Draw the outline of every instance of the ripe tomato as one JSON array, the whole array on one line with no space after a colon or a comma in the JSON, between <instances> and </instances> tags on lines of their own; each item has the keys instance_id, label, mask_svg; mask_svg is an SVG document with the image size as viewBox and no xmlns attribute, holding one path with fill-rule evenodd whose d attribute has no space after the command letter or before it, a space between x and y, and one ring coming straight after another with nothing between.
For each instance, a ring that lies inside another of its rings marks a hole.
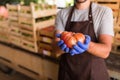
<instances>
[{"instance_id":1,"label":"ripe tomato","mask_svg":"<svg viewBox=\"0 0 120 80\"><path fill-rule=\"evenodd\" d=\"M84 43L85 37L82 33L76 33L75 35L74 33L74 38L75 36L76 40L81 42Z\"/></svg>"},{"instance_id":2,"label":"ripe tomato","mask_svg":"<svg viewBox=\"0 0 120 80\"><path fill-rule=\"evenodd\" d=\"M72 32L70 32L64 31L63 33L62 31L61 38L64 42L68 36L72 36Z\"/></svg>"},{"instance_id":3,"label":"ripe tomato","mask_svg":"<svg viewBox=\"0 0 120 80\"><path fill-rule=\"evenodd\" d=\"M72 36L70 37L68 37L65 42L65 43L69 48L73 48L71 47L76 44L77 40Z\"/></svg>"},{"instance_id":4,"label":"ripe tomato","mask_svg":"<svg viewBox=\"0 0 120 80\"><path fill-rule=\"evenodd\" d=\"M84 43L85 37L82 33L76 33L70 32L64 31L66 32L62 32L61 37L61 38L64 42L69 48L73 48L71 47L76 44L78 40L79 41L83 43Z\"/></svg>"}]
</instances>

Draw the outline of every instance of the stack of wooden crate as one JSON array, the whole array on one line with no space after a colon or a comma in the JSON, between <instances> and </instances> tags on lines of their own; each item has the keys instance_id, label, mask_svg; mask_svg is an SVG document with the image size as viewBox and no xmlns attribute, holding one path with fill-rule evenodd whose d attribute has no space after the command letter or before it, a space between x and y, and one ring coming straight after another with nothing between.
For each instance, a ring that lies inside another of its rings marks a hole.
<instances>
[{"instance_id":1,"label":"stack of wooden crate","mask_svg":"<svg viewBox=\"0 0 120 80\"><path fill-rule=\"evenodd\" d=\"M39 41L38 39L39 49L39 53L41 53L45 55L57 58L60 54L61 53L63 53L63 50L62 52L56 44L55 37L55 29L54 28L56 27L52 26L49 26L49 27L42 29L38 31L38 37Z\"/></svg>"},{"instance_id":2,"label":"stack of wooden crate","mask_svg":"<svg viewBox=\"0 0 120 80\"><path fill-rule=\"evenodd\" d=\"M41 29L45 27L47 27L54 24L55 18L56 12L57 14L56 10L57 10L55 6L53 6L45 4L37 4L31 3L30 6L16 5L11 5L7 4L8 11L9 15L9 23L10 27L9 25L10 33L10 42L13 44L23 48L30 51L34 52L38 52L37 37L36 31L39 29Z\"/></svg>"},{"instance_id":3,"label":"stack of wooden crate","mask_svg":"<svg viewBox=\"0 0 120 80\"><path fill-rule=\"evenodd\" d=\"M41 29L49 26L54 24L56 12L56 7L44 4L37 4L31 3L30 6L22 6L20 7L19 20L20 25L21 39L21 47L28 50L35 52L38 52L37 38L36 31L39 29Z\"/></svg>"},{"instance_id":4,"label":"stack of wooden crate","mask_svg":"<svg viewBox=\"0 0 120 80\"><path fill-rule=\"evenodd\" d=\"M21 46L21 40L20 31L18 19L19 17L20 5L11 5L7 4L8 14L9 14L8 18L9 22L10 36L10 43L17 46Z\"/></svg>"}]
</instances>

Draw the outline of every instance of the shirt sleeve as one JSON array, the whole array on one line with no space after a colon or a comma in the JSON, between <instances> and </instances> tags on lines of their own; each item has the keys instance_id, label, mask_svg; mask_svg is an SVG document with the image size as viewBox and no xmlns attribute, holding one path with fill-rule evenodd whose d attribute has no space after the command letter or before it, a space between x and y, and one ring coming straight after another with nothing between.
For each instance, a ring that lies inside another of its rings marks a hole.
<instances>
[{"instance_id":1,"label":"shirt sleeve","mask_svg":"<svg viewBox=\"0 0 120 80\"><path fill-rule=\"evenodd\" d=\"M57 30L64 31L64 27L62 18L61 14L62 16L62 10L58 12L55 20L55 30Z\"/></svg>"},{"instance_id":2,"label":"shirt sleeve","mask_svg":"<svg viewBox=\"0 0 120 80\"><path fill-rule=\"evenodd\" d=\"M110 8L106 8L104 12L104 14L100 24L100 27L99 34L107 34L113 36L114 36L113 23L113 13L111 9Z\"/></svg>"}]
</instances>

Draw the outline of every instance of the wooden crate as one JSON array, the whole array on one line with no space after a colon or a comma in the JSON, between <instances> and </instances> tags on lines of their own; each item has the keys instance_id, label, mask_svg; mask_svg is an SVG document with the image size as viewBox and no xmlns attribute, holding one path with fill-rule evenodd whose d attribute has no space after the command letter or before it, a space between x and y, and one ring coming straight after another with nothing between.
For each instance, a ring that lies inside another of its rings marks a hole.
<instances>
[{"instance_id":1,"label":"wooden crate","mask_svg":"<svg viewBox=\"0 0 120 80\"><path fill-rule=\"evenodd\" d=\"M15 56L14 62L18 65L25 67L29 69L32 65L31 64L31 59L32 61L31 57L33 56L27 54L24 52L18 50L19 51L16 51L14 56ZM22 52L22 54L20 53Z\"/></svg>"},{"instance_id":2,"label":"wooden crate","mask_svg":"<svg viewBox=\"0 0 120 80\"><path fill-rule=\"evenodd\" d=\"M9 20L14 22L18 22L18 17L20 9L20 5L12 5L8 4L6 5L8 10L8 15L9 13L8 18Z\"/></svg>"},{"instance_id":3,"label":"wooden crate","mask_svg":"<svg viewBox=\"0 0 120 80\"><path fill-rule=\"evenodd\" d=\"M45 55L51 56L51 55L53 51L53 47L52 46L54 45L52 45L54 41L54 26L49 26L49 27L42 29L38 31L38 43L39 49L39 53L43 53Z\"/></svg>"},{"instance_id":4,"label":"wooden crate","mask_svg":"<svg viewBox=\"0 0 120 80\"><path fill-rule=\"evenodd\" d=\"M41 79L44 77L43 72L44 71L43 66L43 59L39 57L32 54L30 54L27 52L22 51L18 50L16 51L14 50L15 55L13 56L15 57L14 60L14 64L18 65L17 66L17 71L18 71L25 74L26 75L36 79L37 80L43 80L45 79Z\"/></svg>"},{"instance_id":5,"label":"wooden crate","mask_svg":"<svg viewBox=\"0 0 120 80\"><path fill-rule=\"evenodd\" d=\"M55 21L55 18L44 21L36 22L35 19L23 17L21 17L19 18L20 26L29 30L33 30L40 29L53 25L54 25Z\"/></svg>"},{"instance_id":6,"label":"wooden crate","mask_svg":"<svg viewBox=\"0 0 120 80\"><path fill-rule=\"evenodd\" d=\"M30 41L23 39L21 41L21 46L22 48L27 50L30 51L37 53L38 51L38 46L36 41Z\"/></svg>"},{"instance_id":7,"label":"wooden crate","mask_svg":"<svg viewBox=\"0 0 120 80\"><path fill-rule=\"evenodd\" d=\"M55 5L51 6L52 5L42 4L37 4L31 3L30 6L21 6L20 9L21 7L19 16L23 17L27 16L25 17L34 18L34 19L37 18L44 17L54 15L56 15L56 9L57 9ZM47 8L47 7L51 7L52 8Z\"/></svg>"},{"instance_id":8,"label":"wooden crate","mask_svg":"<svg viewBox=\"0 0 120 80\"><path fill-rule=\"evenodd\" d=\"M21 35L21 39L22 39L30 41L37 41L37 35L36 31L27 30L27 29L22 28L20 29Z\"/></svg>"},{"instance_id":9,"label":"wooden crate","mask_svg":"<svg viewBox=\"0 0 120 80\"><path fill-rule=\"evenodd\" d=\"M27 50L34 52L38 52L37 38L37 34L36 31L27 30L23 28L20 29L21 35L21 45L22 43L21 47Z\"/></svg>"},{"instance_id":10,"label":"wooden crate","mask_svg":"<svg viewBox=\"0 0 120 80\"><path fill-rule=\"evenodd\" d=\"M26 29L32 30L36 30L38 27L39 29L52 25L54 25L55 19L55 15L57 14L57 10L56 7L51 6L51 9L47 9L45 8L49 6L48 5L34 4L32 2L30 6L21 6L19 17L19 23L21 23L21 27L28 28ZM41 8L43 9L40 9ZM45 19L46 18L48 19Z\"/></svg>"},{"instance_id":11,"label":"wooden crate","mask_svg":"<svg viewBox=\"0 0 120 80\"><path fill-rule=\"evenodd\" d=\"M38 37L39 42L44 43L51 45L53 42L55 38L54 33L55 33L54 26L49 26L49 27L41 29L42 30L38 30L37 34L38 33L37 39Z\"/></svg>"},{"instance_id":12,"label":"wooden crate","mask_svg":"<svg viewBox=\"0 0 120 80\"><path fill-rule=\"evenodd\" d=\"M114 22L116 25L117 20L118 22L119 11L120 1L118 0L97 0L97 3L104 6L110 7L113 11Z\"/></svg>"},{"instance_id":13,"label":"wooden crate","mask_svg":"<svg viewBox=\"0 0 120 80\"><path fill-rule=\"evenodd\" d=\"M18 23L11 23L10 26L10 35L15 36L20 38L21 35L20 28Z\"/></svg>"},{"instance_id":14,"label":"wooden crate","mask_svg":"<svg viewBox=\"0 0 120 80\"><path fill-rule=\"evenodd\" d=\"M0 20L0 32L3 31L4 32L8 32L9 26L8 20Z\"/></svg>"},{"instance_id":15,"label":"wooden crate","mask_svg":"<svg viewBox=\"0 0 120 80\"><path fill-rule=\"evenodd\" d=\"M19 37L12 35L10 35L10 43L16 46L17 46L21 47L22 43L21 45L21 39Z\"/></svg>"},{"instance_id":16,"label":"wooden crate","mask_svg":"<svg viewBox=\"0 0 120 80\"><path fill-rule=\"evenodd\" d=\"M18 49L11 48L7 46L0 44L1 51L0 54L0 63L2 63L13 69L26 75L37 80L44 80L44 79L43 70L44 72L43 66L43 62L42 58L36 56L28 53L29 52L25 52ZM9 54L8 52L9 50Z\"/></svg>"},{"instance_id":17,"label":"wooden crate","mask_svg":"<svg viewBox=\"0 0 120 80\"><path fill-rule=\"evenodd\" d=\"M25 26L20 24L20 28L21 38L21 47L27 50L34 52L38 52L37 43L37 35L36 30L31 29L31 31L29 28L25 27L22 26Z\"/></svg>"},{"instance_id":18,"label":"wooden crate","mask_svg":"<svg viewBox=\"0 0 120 80\"><path fill-rule=\"evenodd\" d=\"M43 77L44 77L43 72L44 68L43 70L43 62L42 58L39 57L34 55L27 52L22 51L18 50L17 50L13 53L15 53L14 57L15 55L14 60L14 65L15 63L17 67L17 71L18 71L26 75L36 79L37 80L44 80Z\"/></svg>"},{"instance_id":19,"label":"wooden crate","mask_svg":"<svg viewBox=\"0 0 120 80\"><path fill-rule=\"evenodd\" d=\"M63 53L65 52L63 51L56 45L54 46L55 45L50 46L53 47L53 46L55 47L51 50L46 49L41 47L39 47L39 51L37 51L41 54L42 54L52 57L57 58Z\"/></svg>"},{"instance_id":20,"label":"wooden crate","mask_svg":"<svg viewBox=\"0 0 120 80\"><path fill-rule=\"evenodd\" d=\"M4 42L9 43L9 31L10 33L9 28L8 20L3 20L1 21L0 22L0 41Z\"/></svg>"},{"instance_id":21,"label":"wooden crate","mask_svg":"<svg viewBox=\"0 0 120 80\"><path fill-rule=\"evenodd\" d=\"M38 35L37 36L39 41L41 41L50 43L49 40L51 41L52 38L53 40L55 36L54 35L55 31L54 27L55 29L54 25L50 26L46 27L48 28L44 28L42 29L37 31ZM45 38L45 39L44 40L44 38ZM47 41L47 40L48 40L49 41Z\"/></svg>"},{"instance_id":22,"label":"wooden crate","mask_svg":"<svg viewBox=\"0 0 120 80\"><path fill-rule=\"evenodd\" d=\"M10 43L12 44L20 47L21 45L21 34L20 30L19 25L18 23L10 22Z\"/></svg>"},{"instance_id":23,"label":"wooden crate","mask_svg":"<svg viewBox=\"0 0 120 80\"><path fill-rule=\"evenodd\" d=\"M39 57L35 56L33 57L32 58L32 63L31 61L32 65L31 63L32 67L31 65L32 70L39 73L41 75L39 76L44 76L43 72L44 74L44 72L43 59Z\"/></svg>"},{"instance_id":24,"label":"wooden crate","mask_svg":"<svg viewBox=\"0 0 120 80\"><path fill-rule=\"evenodd\" d=\"M55 33L54 26L49 26L49 27L42 29L38 31L38 41L39 53L41 53L45 55L57 58L60 54L58 54L63 52L58 48L57 44L56 46L55 37Z\"/></svg>"},{"instance_id":25,"label":"wooden crate","mask_svg":"<svg viewBox=\"0 0 120 80\"><path fill-rule=\"evenodd\" d=\"M38 49L39 47L38 51L41 55L42 54L56 58L57 58L63 53L65 53L55 44L53 44L49 45L51 44L42 43L38 43Z\"/></svg>"}]
</instances>

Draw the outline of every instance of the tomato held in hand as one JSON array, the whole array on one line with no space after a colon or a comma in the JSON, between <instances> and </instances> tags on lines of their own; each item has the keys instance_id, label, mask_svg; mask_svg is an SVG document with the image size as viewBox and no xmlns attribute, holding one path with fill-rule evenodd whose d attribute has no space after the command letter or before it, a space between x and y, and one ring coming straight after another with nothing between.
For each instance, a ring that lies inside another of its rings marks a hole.
<instances>
[{"instance_id":1,"label":"tomato held in hand","mask_svg":"<svg viewBox=\"0 0 120 80\"><path fill-rule=\"evenodd\" d=\"M65 40L65 44L70 48L72 48L72 46L76 44L77 40L76 41L75 37L72 36L70 37Z\"/></svg>"},{"instance_id":2,"label":"tomato held in hand","mask_svg":"<svg viewBox=\"0 0 120 80\"><path fill-rule=\"evenodd\" d=\"M82 33L78 33L74 34L74 37L78 40L76 41L81 41L79 42L84 43L85 37Z\"/></svg>"},{"instance_id":3,"label":"tomato held in hand","mask_svg":"<svg viewBox=\"0 0 120 80\"><path fill-rule=\"evenodd\" d=\"M85 37L82 33L76 33L70 32L64 31L66 32L62 32L61 37L61 38L69 48L73 48L71 47L77 43L77 41L83 42L81 43L84 43Z\"/></svg>"},{"instance_id":4,"label":"tomato held in hand","mask_svg":"<svg viewBox=\"0 0 120 80\"><path fill-rule=\"evenodd\" d=\"M64 42L65 41L67 37L72 36L73 33L71 32L64 31L63 33L62 31L61 38Z\"/></svg>"}]
</instances>

